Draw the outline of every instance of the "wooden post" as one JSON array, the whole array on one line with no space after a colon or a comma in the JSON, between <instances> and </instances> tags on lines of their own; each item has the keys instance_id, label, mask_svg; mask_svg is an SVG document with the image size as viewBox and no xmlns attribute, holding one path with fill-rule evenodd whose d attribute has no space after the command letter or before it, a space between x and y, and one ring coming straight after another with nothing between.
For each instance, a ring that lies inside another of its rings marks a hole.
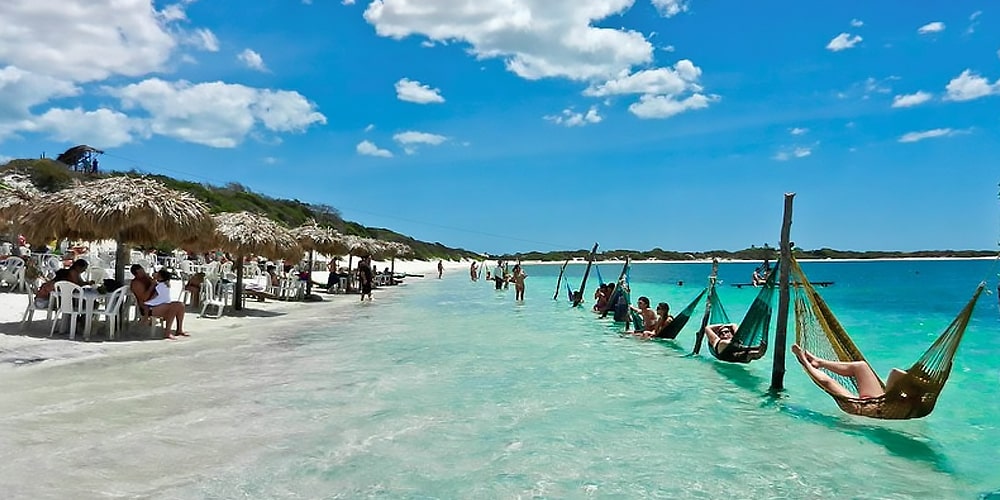
<instances>
[{"instance_id":1,"label":"wooden post","mask_svg":"<svg viewBox=\"0 0 1000 500\"><path fill-rule=\"evenodd\" d=\"M310 251L308 263L308 278L306 286L306 296L308 297L311 293L313 282L312 278L312 274L314 270L314 250L311 249ZM240 267L242 267L242 263L240 263Z\"/></svg>"},{"instance_id":2,"label":"wooden post","mask_svg":"<svg viewBox=\"0 0 1000 500\"><path fill-rule=\"evenodd\" d=\"M711 296L717 280L717 275L719 264L718 259L713 257L712 263L712 267L709 279L708 297L706 300L706 305L705 310L701 324L701 326L696 335L696 340L692 354L699 354L701 345L705 334L704 331L710 319L712 305Z\"/></svg>"},{"instance_id":3,"label":"wooden post","mask_svg":"<svg viewBox=\"0 0 1000 500\"><path fill-rule=\"evenodd\" d=\"M785 364L787 337L788 316L790 303L789 280L791 254L790 231L792 222L793 204L795 193L784 193L784 210L780 238L779 295L778 308L776 325L771 384L770 390L774 392L783 390L783 380L785 372Z\"/></svg>"},{"instance_id":4,"label":"wooden post","mask_svg":"<svg viewBox=\"0 0 1000 500\"><path fill-rule=\"evenodd\" d=\"M565 269L569 262L568 258L561 267L560 272L557 279L557 283L555 289L555 293L552 300L557 300L560 289L561 282Z\"/></svg>"},{"instance_id":5,"label":"wooden post","mask_svg":"<svg viewBox=\"0 0 1000 500\"><path fill-rule=\"evenodd\" d=\"M235 264L237 268L236 271L236 283L234 284L233 303L233 309L236 311L242 310L242 300L243 276L244 268L243 263L244 259L243 255L238 255Z\"/></svg>"},{"instance_id":6,"label":"wooden post","mask_svg":"<svg viewBox=\"0 0 1000 500\"><path fill-rule=\"evenodd\" d=\"M125 282L125 268L129 265L130 253L130 248L120 236L116 241L115 266L115 274L114 279L120 284L124 286Z\"/></svg>"},{"instance_id":7,"label":"wooden post","mask_svg":"<svg viewBox=\"0 0 1000 500\"><path fill-rule=\"evenodd\" d=\"M574 300L572 305L575 307L579 306L584 299L585 286L592 266L594 257L598 247L598 243L595 243L588 257L588 263L581 284L578 295Z\"/></svg>"},{"instance_id":8,"label":"wooden post","mask_svg":"<svg viewBox=\"0 0 1000 500\"><path fill-rule=\"evenodd\" d=\"M353 253L349 252L348 276L347 277L346 290L347 294L352 292L352 279L353 275L351 267L352 263Z\"/></svg>"}]
</instances>

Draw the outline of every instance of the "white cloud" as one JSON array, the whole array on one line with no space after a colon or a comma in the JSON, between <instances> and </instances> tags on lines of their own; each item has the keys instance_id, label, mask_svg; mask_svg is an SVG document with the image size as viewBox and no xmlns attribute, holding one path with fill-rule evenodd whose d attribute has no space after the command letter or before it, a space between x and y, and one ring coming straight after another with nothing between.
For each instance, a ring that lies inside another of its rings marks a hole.
<instances>
[{"instance_id":1,"label":"white cloud","mask_svg":"<svg viewBox=\"0 0 1000 500\"><path fill-rule=\"evenodd\" d=\"M442 103L446 101L440 94L440 90L420 83L419 81L410 80L405 77L395 83L395 89L399 100L421 104L438 103Z\"/></svg>"},{"instance_id":2,"label":"white cloud","mask_svg":"<svg viewBox=\"0 0 1000 500\"><path fill-rule=\"evenodd\" d=\"M346 6L353 5L355 4L355 0L342 0L341 3L341 4Z\"/></svg>"},{"instance_id":3,"label":"white cloud","mask_svg":"<svg viewBox=\"0 0 1000 500\"><path fill-rule=\"evenodd\" d=\"M913 94L895 95L892 105L893 108L900 108L916 106L924 103L928 101L932 98L932 94L923 91L919 91Z\"/></svg>"},{"instance_id":4,"label":"white cloud","mask_svg":"<svg viewBox=\"0 0 1000 500\"><path fill-rule=\"evenodd\" d=\"M795 158L804 158L811 155L813 147L809 146L798 146L793 148L779 151L771 158L778 161L786 161Z\"/></svg>"},{"instance_id":5,"label":"white cloud","mask_svg":"<svg viewBox=\"0 0 1000 500\"><path fill-rule=\"evenodd\" d=\"M945 99L955 101L966 101L1000 93L1000 80L993 83L989 83L988 79L977 74L966 68L961 74L950 81L946 87L947 94Z\"/></svg>"},{"instance_id":6,"label":"white cloud","mask_svg":"<svg viewBox=\"0 0 1000 500\"><path fill-rule=\"evenodd\" d=\"M370 3L364 13L365 19L374 26L378 35L398 39L413 35L422 35L435 42L460 42L469 44L469 52L480 59L503 59L508 70L526 79L561 77L583 81L612 78L636 65L652 63L653 47L641 32L594 26L593 23L624 12L633 5L634 0L445 0L422 3L417 9L411 0L375 0Z\"/></svg>"},{"instance_id":7,"label":"white cloud","mask_svg":"<svg viewBox=\"0 0 1000 500\"><path fill-rule=\"evenodd\" d=\"M169 60L178 43L173 33L181 31L171 24L182 19L183 9L177 4L159 12L155 11L148 0L62 0L57 2L24 0L14 1L0 1L0 17L3 21L0 31L0 60L30 72L76 82L100 80L112 75L138 76L162 69Z\"/></svg>"},{"instance_id":8,"label":"white cloud","mask_svg":"<svg viewBox=\"0 0 1000 500\"><path fill-rule=\"evenodd\" d=\"M672 53L676 51L676 49L674 45L667 45L662 47L661 46L661 50Z\"/></svg>"},{"instance_id":9,"label":"white cloud","mask_svg":"<svg viewBox=\"0 0 1000 500\"><path fill-rule=\"evenodd\" d=\"M32 108L46 102L50 99L77 95L81 90L70 82L48 76L32 73L13 66L8 66L0 69L0 141L22 130L29 131L34 128Z\"/></svg>"},{"instance_id":10,"label":"white cloud","mask_svg":"<svg viewBox=\"0 0 1000 500\"><path fill-rule=\"evenodd\" d=\"M941 32L945 30L945 25L943 22L935 21L922 26L917 30L919 34L923 35Z\"/></svg>"},{"instance_id":11,"label":"white cloud","mask_svg":"<svg viewBox=\"0 0 1000 500\"><path fill-rule=\"evenodd\" d=\"M687 0L652 0L652 3L660 14L665 17L671 17L688 10Z\"/></svg>"},{"instance_id":12,"label":"white cloud","mask_svg":"<svg viewBox=\"0 0 1000 500\"><path fill-rule=\"evenodd\" d=\"M629 94L678 94L688 90L702 90L695 82L701 74L701 69L697 67L689 60L681 60L672 68L659 68L642 70L632 74L626 74L599 85L593 85L584 91L584 95L595 97Z\"/></svg>"},{"instance_id":13,"label":"white cloud","mask_svg":"<svg viewBox=\"0 0 1000 500\"><path fill-rule=\"evenodd\" d=\"M982 14L982 10L977 10L970 15L969 18L970 21L974 21Z\"/></svg>"},{"instance_id":14,"label":"white cloud","mask_svg":"<svg viewBox=\"0 0 1000 500\"><path fill-rule=\"evenodd\" d=\"M272 165L279 163L280 161L279 159L274 157L268 156L269 157L264 157L262 160L265 164Z\"/></svg>"},{"instance_id":15,"label":"white cloud","mask_svg":"<svg viewBox=\"0 0 1000 500\"><path fill-rule=\"evenodd\" d=\"M911 143L920 141L925 139L951 136L961 132L948 128L940 128L917 132L910 132L903 135L899 138L899 142L904 143Z\"/></svg>"},{"instance_id":16,"label":"white cloud","mask_svg":"<svg viewBox=\"0 0 1000 500\"><path fill-rule=\"evenodd\" d=\"M996 53L997 57L1000 58L1000 49L998 49Z\"/></svg>"},{"instance_id":17,"label":"white cloud","mask_svg":"<svg viewBox=\"0 0 1000 500\"><path fill-rule=\"evenodd\" d=\"M697 82L703 71L688 60L680 60L671 68L658 68L641 70L631 74L624 73L617 78L598 84L592 85L584 91L584 95L595 97L606 97L618 95L641 94L640 101L631 105L629 109L633 114L642 118L666 118L687 110L703 108L718 97L708 97L702 94L702 88Z\"/></svg>"},{"instance_id":18,"label":"white cloud","mask_svg":"<svg viewBox=\"0 0 1000 500\"><path fill-rule=\"evenodd\" d=\"M850 25L857 28L862 27L865 23L861 20L857 19L853 19L850 21Z\"/></svg>"},{"instance_id":19,"label":"white cloud","mask_svg":"<svg viewBox=\"0 0 1000 500\"><path fill-rule=\"evenodd\" d=\"M631 104L628 109L636 116L644 119L667 118L686 111L705 108L712 102L718 100L718 96L707 96L697 93L683 99L678 99L674 96L668 95L643 95L638 102Z\"/></svg>"},{"instance_id":20,"label":"white cloud","mask_svg":"<svg viewBox=\"0 0 1000 500\"><path fill-rule=\"evenodd\" d=\"M184 40L187 44L208 52L217 52L220 48L219 41L212 31L206 28L202 28L195 30Z\"/></svg>"},{"instance_id":21,"label":"white cloud","mask_svg":"<svg viewBox=\"0 0 1000 500\"><path fill-rule=\"evenodd\" d=\"M851 35L847 33L841 33L831 40L826 47L828 50L836 52L852 48L864 39L859 35Z\"/></svg>"},{"instance_id":22,"label":"white cloud","mask_svg":"<svg viewBox=\"0 0 1000 500\"><path fill-rule=\"evenodd\" d=\"M143 134L144 126L139 120L135 120L120 112L104 108L93 111L84 111L79 108L72 109L50 109L33 121L32 132L46 132L57 140L75 144L86 144L99 148L111 148L130 142L136 132Z\"/></svg>"},{"instance_id":23,"label":"white cloud","mask_svg":"<svg viewBox=\"0 0 1000 500\"><path fill-rule=\"evenodd\" d=\"M248 67L255 70L264 72L268 71L260 54L253 50L247 48L237 55L237 59L244 63Z\"/></svg>"},{"instance_id":24,"label":"white cloud","mask_svg":"<svg viewBox=\"0 0 1000 500\"><path fill-rule=\"evenodd\" d=\"M590 124L600 123L604 118L598 114L596 106L593 106L585 113L576 112L569 108L563 110L560 114L554 115L547 115L542 118L556 124L568 127L584 126Z\"/></svg>"},{"instance_id":25,"label":"white cloud","mask_svg":"<svg viewBox=\"0 0 1000 500\"><path fill-rule=\"evenodd\" d=\"M409 145L413 144L434 145L439 145L446 141L447 137L440 135L416 131L405 131L394 135L393 138L397 143Z\"/></svg>"},{"instance_id":26,"label":"white cloud","mask_svg":"<svg viewBox=\"0 0 1000 500\"><path fill-rule=\"evenodd\" d=\"M393 154L389 150L378 148L372 141L364 140L356 145L356 152L361 155L380 157L387 158L392 158Z\"/></svg>"},{"instance_id":27,"label":"white cloud","mask_svg":"<svg viewBox=\"0 0 1000 500\"><path fill-rule=\"evenodd\" d=\"M369 124L364 128L364 132L368 133L375 129L375 125L373 124Z\"/></svg>"},{"instance_id":28,"label":"white cloud","mask_svg":"<svg viewBox=\"0 0 1000 500\"><path fill-rule=\"evenodd\" d=\"M167 22L187 20L185 9L184 11L185 5L177 3L179 4L172 4L167 6L158 13L161 19Z\"/></svg>"},{"instance_id":29,"label":"white cloud","mask_svg":"<svg viewBox=\"0 0 1000 500\"><path fill-rule=\"evenodd\" d=\"M253 130L258 127L277 132L301 131L314 124L326 124L326 117L316 111L315 105L297 92L254 88L221 82L193 84L186 81L170 82L155 78L107 91L120 98L125 110L140 109L148 113L148 122L151 132L190 142L216 147L235 147Z\"/></svg>"},{"instance_id":30,"label":"white cloud","mask_svg":"<svg viewBox=\"0 0 1000 500\"><path fill-rule=\"evenodd\" d=\"M805 128L796 127L791 129L790 130L790 134L793 135L802 135L807 133L809 129Z\"/></svg>"}]
</instances>

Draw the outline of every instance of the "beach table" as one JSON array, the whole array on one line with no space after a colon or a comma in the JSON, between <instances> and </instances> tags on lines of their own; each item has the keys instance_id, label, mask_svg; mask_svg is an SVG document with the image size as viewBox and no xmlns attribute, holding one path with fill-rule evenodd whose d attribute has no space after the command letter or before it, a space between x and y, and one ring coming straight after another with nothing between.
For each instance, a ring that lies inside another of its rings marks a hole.
<instances>
[{"instance_id":1,"label":"beach table","mask_svg":"<svg viewBox=\"0 0 1000 500\"><path fill-rule=\"evenodd\" d=\"M98 289L91 287L84 287L83 302L81 305L82 309L85 313L84 339L89 339L92 331L94 313L98 305L105 303L108 294L99 292Z\"/></svg>"}]
</instances>

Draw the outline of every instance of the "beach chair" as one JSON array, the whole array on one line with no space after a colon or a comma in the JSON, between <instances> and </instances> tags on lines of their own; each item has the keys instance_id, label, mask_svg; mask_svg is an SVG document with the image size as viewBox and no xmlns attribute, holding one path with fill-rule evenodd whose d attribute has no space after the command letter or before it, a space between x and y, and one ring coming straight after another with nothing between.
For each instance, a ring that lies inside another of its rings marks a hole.
<instances>
[{"instance_id":1,"label":"beach chair","mask_svg":"<svg viewBox=\"0 0 1000 500\"><path fill-rule=\"evenodd\" d=\"M225 304L221 297L216 294L215 283L207 280L202 284L202 307L200 317L208 317L219 318L223 315ZM207 316L206 314L209 308L215 308L216 312L215 316Z\"/></svg>"},{"instance_id":2,"label":"beach chair","mask_svg":"<svg viewBox=\"0 0 1000 500\"><path fill-rule=\"evenodd\" d=\"M11 292L26 290L25 275L25 262L20 258L15 256L11 256L6 259L4 267L0 274L0 279Z\"/></svg>"},{"instance_id":3,"label":"beach chair","mask_svg":"<svg viewBox=\"0 0 1000 500\"><path fill-rule=\"evenodd\" d=\"M86 312L83 308L85 303L83 295L84 291L82 287L71 282L65 281L55 283L55 289L53 293L56 297L58 301L56 308L56 320L52 322L49 338L53 336L56 329L56 325L62 322L63 318L68 316L70 321L69 329L69 339L74 341L76 331L77 319L85 316Z\"/></svg>"},{"instance_id":4,"label":"beach chair","mask_svg":"<svg viewBox=\"0 0 1000 500\"><path fill-rule=\"evenodd\" d=\"M126 289L122 287L117 289L108 296L106 303L103 309L94 311L92 314L97 317L102 317L106 320L106 324L108 332L107 337L108 340L113 340L116 336L117 331L122 329L123 316L121 314L126 295Z\"/></svg>"},{"instance_id":5,"label":"beach chair","mask_svg":"<svg viewBox=\"0 0 1000 500\"><path fill-rule=\"evenodd\" d=\"M46 306L42 307L37 307L34 299L39 287L36 279L31 281L28 285L29 292L28 297L28 304L21 321L19 330L23 331L27 325L31 324L35 311L46 311L46 321L53 321L53 316L56 310L56 305L57 301L53 293L47 302Z\"/></svg>"}]
</instances>

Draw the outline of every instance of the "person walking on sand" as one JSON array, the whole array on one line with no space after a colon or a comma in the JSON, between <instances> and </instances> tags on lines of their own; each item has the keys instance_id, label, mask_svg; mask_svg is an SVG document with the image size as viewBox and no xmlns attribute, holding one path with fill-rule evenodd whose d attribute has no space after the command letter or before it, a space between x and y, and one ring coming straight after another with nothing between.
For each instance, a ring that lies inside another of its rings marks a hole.
<instances>
[{"instance_id":1,"label":"person walking on sand","mask_svg":"<svg viewBox=\"0 0 1000 500\"><path fill-rule=\"evenodd\" d=\"M512 279L515 285L515 301L524 301L525 283L525 278L528 277L519 263L514 266L512 274Z\"/></svg>"},{"instance_id":2,"label":"person walking on sand","mask_svg":"<svg viewBox=\"0 0 1000 500\"><path fill-rule=\"evenodd\" d=\"M440 259L437 265L438 275L438 279L442 278L444 268L442 259L441 261Z\"/></svg>"}]
</instances>

